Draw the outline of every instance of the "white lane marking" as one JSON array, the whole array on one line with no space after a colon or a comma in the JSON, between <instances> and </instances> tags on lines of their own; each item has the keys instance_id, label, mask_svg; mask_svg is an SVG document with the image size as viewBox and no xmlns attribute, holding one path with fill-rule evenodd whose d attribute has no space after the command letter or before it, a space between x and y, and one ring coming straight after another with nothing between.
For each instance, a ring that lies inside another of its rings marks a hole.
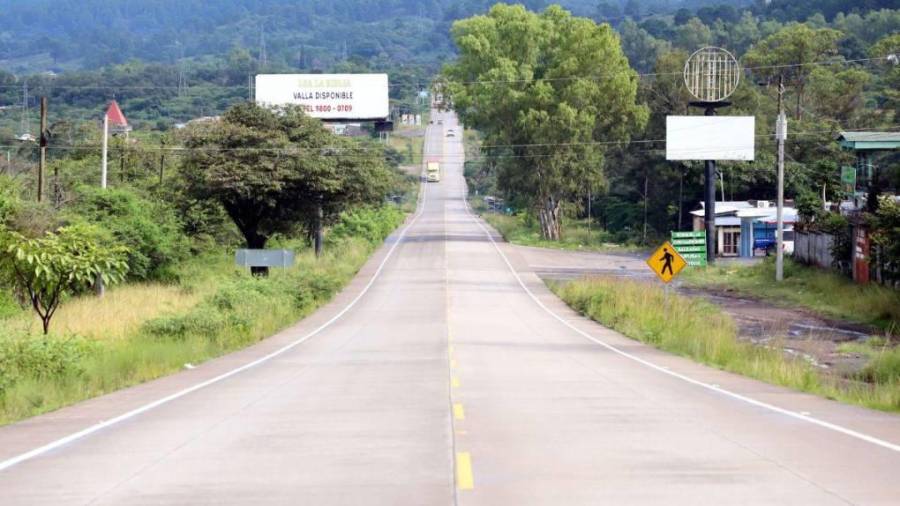
<instances>
[{"instance_id":1,"label":"white lane marking","mask_svg":"<svg viewBox=\"0 0 900 506\"><path fill-rule=\"evenodd\" d=\"M403 228L396 240L368 282L357 296L336 315L306 335L260 358L227 372L127 412L111 419L96 424L42 446L0 462L0 472L29 460L124 421L231 377L283 354L301 344L330 326L350 310L364 296L379 277L384 267L409 230L424 212L427 196L426 186L420 183L422 197L419 201L417 211L410 222Z\"/></svg>"},{"instance_id":2,"label":"white lane marking","mask_svg":"<svg viewBox=\"0 0 900 506\"><path fill-rule=\"evenodd\" d=\"M715 384L709 384L672 371L667 367L660 366L641 358L619 349L582 331L555 313L543 304L531 291L525 284L507 257L500 248L489 231L471 211L464 192L463 200L465 208L470 217L485 233L519 284L536 304L561 323L585 338L619 355L639 363L645 366L694 385L702 387L735 399L828 429L900 453L900 445L835 424L815 418L804 412L795 412L727 390Z\"/></svg>"}]
</instances>

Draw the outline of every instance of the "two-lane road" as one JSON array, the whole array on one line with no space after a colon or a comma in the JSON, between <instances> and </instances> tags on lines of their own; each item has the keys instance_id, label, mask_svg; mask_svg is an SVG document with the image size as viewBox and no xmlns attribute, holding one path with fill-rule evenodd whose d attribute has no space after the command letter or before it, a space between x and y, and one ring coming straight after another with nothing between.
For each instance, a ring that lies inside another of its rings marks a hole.
<instances>
[{"instance_id":1,"label":"two-lane road","mask_svg":"<svg viewBox=\"0 0 900 506\"><path fill-rule=\"evenodd\" d=\"M462 133L454 115L435 111L426 138L426 159L441 159L444 175L441 183L425 185L419 213L404 231L395 235L336 303L296 327L250 349L175 376L0 429L0 504L408 504L412 505L783 504L900 504L900 417L844 406L706 368L637 344L573 314L551 295L535 276L516 273L520 260L504 244L495 244L482 223L468 212L464 198ZM88 427L84 437L60 438ZM146 405L166 396L174 397L158 405Z\"/></svg>"}]
</instances>

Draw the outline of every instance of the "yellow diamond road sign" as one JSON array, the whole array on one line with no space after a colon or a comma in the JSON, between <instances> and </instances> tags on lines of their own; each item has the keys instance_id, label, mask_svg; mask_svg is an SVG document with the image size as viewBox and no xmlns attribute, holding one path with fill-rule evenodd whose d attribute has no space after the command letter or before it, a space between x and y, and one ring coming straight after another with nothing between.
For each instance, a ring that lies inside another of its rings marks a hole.
<instances>
[{"instance_id":1,"label":"yellow diamond road sign","mask_svg":"<svg viewBox=\"0 0 900 506\"><path fill-rule=\"evenodd\" d=\"M688 264L685 260L675 249L669 242L666 242L656 250L646 261L651 268L663 282L668 283Z\"/></svg>"}]
</instances>

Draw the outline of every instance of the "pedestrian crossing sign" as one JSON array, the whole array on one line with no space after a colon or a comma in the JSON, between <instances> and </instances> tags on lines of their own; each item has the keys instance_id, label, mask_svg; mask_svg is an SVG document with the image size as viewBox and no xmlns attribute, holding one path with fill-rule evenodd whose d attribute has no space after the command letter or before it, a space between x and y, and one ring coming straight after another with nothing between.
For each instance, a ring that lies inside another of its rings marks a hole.
<instances>
[{"instance_id":1,"label":"pedestrian crossing sign","mask_svg":"<svg viewBox=\"0 0 900 506\"><path fill-rule=\"evenodd\" d=\"M668 240L662 245L648 258L646 262L650 267L664 283L668 283L683 270L687 264L686 260L681 256Z\"/></svg>"}]
</instances>

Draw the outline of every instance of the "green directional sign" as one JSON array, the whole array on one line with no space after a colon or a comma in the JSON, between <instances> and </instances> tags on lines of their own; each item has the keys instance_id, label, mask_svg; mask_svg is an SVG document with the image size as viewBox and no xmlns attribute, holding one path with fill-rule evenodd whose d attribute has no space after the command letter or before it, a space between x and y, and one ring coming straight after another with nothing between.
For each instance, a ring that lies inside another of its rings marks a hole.
<instances>
[{"instance_id":1,"label":"green directional sign","mask_svg":"<svg viewBox=\"0 0 900 506\"><path fill-rule=\"evenodd\" d=\"M707 266L707 261L706 236L706 231L695 231L679 232L673 231L671 234L671 242L676 250L687 262L688 266Z\"/></svg>"},{"instance_id":2,"label":"green directional sign","mask_svg":"<svg viewBox=\"0 0 900 506\"><path fill-rule=\"evenodd\" d=\"M842 166L841 171L841 180L845 190L849 193L855 192L856 187L856 183L857 173L856 168L852 166Z\"/></svg>"}]
</instances>

